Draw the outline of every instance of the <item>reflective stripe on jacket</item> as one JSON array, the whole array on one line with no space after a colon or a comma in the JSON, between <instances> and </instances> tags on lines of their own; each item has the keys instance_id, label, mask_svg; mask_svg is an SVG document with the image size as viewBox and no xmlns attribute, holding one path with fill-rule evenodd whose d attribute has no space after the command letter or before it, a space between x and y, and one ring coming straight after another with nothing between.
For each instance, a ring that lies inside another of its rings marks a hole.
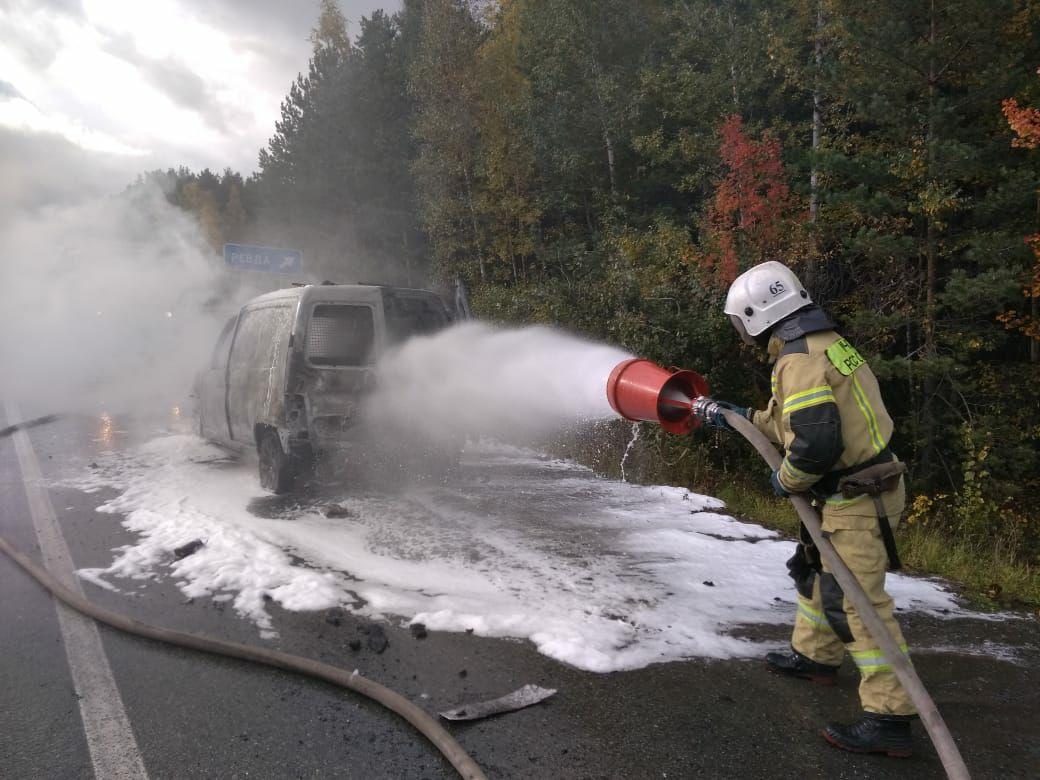
<instances>
[{"instance_id":1,"label":"reflective stripe on jacket","mask_svg":"<svg viewBox=\"0 0 1040 780\"><path fill-rule=\"evenodd\" d=\"M769 342L769 351L775 362L772 374L772 396L766 410L754 412L753 421L757 428L787 451L779 472L779 481L791 492L805 492L830 471L845 469L872 459L887 446L893 432L893 423L885 408L875 376L858 352L832 329L811 332L787 343L774 335Z\"/></svg>"}]
</instances>

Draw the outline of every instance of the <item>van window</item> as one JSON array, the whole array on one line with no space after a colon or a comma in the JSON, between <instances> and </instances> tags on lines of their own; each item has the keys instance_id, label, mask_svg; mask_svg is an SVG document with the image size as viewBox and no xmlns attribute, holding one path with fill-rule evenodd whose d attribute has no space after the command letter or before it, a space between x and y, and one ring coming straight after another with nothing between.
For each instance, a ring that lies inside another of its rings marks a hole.
<instances>
[{"instance_id":1,"label":"van window","mask_svg":"<svg viewBox=\"0 0 1040 780\"><path fill-rule=\"evenodd\" d=\"M374 341L374 324L373 311L370 306L333 304L315 306L311 316L306 335L305 351L308 361L315 365L334 366L358 366L368 364L373 351Z\"/></svg>"},{"instance_id":2,"label":"van window","mask_svg":"<svg viewBox=\"0 0 1040 780\"><path fill-rule=\"evenodd\" d=\"M384 308L388 341L392 344L401 342L413 336L433 333L447 326L448 320L443 306L439 300L428 296L407 296L391 294L384 296Z\"/></svg>"}]
</instances>

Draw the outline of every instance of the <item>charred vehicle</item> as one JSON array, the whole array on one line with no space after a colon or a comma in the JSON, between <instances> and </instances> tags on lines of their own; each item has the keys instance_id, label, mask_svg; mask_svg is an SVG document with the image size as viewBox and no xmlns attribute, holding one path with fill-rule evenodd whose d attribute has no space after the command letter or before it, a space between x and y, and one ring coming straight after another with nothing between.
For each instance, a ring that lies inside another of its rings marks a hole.
<instances>
[{"instance_id":1,"label":"charred vehicle","mask_svg":"<svg viewBox=\"0 0 1040 780\"><path fill-rule=\"evenodd\" d=\"M354 436L361 404L374 383L374 363L382 352L412 336L431 333L448 326L454 317L441 297L430 291L366 285L310 285L275 291L250 300L222 329L208 364L196 381L199 435L235 450L256 448L261 486L278 494L289 490L298 474L310 467L319 454L342 449Z\"/></svg>"}]
</instances>

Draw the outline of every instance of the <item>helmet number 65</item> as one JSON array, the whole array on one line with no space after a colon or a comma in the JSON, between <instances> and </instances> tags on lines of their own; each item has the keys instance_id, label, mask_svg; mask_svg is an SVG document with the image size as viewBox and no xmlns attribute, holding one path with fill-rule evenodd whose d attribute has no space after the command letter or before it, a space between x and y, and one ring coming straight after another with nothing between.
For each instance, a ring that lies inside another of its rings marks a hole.
<instances>
[{"instance_id":1,"label":"helmet number 65","mask_svg":"<svg viewBox=\"0 0 1040 780\"><path fill-rule=\"evenodd\" d=\"M769 286L769 292L775 296L780 294L786 291L786 286L785 288L784 283L778 280Z\"/></svg>"}]
</instances>

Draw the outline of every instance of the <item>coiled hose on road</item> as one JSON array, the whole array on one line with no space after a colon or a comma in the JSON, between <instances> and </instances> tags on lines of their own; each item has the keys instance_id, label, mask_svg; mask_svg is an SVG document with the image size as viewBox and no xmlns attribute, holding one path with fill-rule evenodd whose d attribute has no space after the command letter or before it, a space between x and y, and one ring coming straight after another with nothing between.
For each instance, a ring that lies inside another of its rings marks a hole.
<instances>
[{"instance_id":1,"label":"coiled hose on road","mask_svg":"<svg viewBox=\"0 0 1040 780\"><path fill-rule=\"evenodd\" d=\"M373 681L328 664L278 651L215 639L149 625L100 607L66 588L43 567L12 546L4 537L0 535L0 551L4 552L56 598L71 608L98 621L124 632L189 649L253 662L313 677L356 692L386 707L410 723L439 750L465 780L487 780L483 771L450 734L429 714L399 694Z\"/></svg>"},{"instance_id":2,"label":"coiled hose on road","mask_svg":"<svg viewBox=\"0 0 1040 780\"><path fill-rule=\"evenodd\" d=\"M892 665L894 672L913 702L950 780L970 780L970 774L950 733L932 698L928 693L907 656L903 653L854 575L841 558L823 532L816 512L803 496L794 493L789 497L802 523L808 531L828 568L843 589L846 598L853 604L871 636L879 645ZM722 410L727 423L754 447L773 470L781 466L781 457L770 441L746 418L729 410Z\"/></svg>"}]
</instances>

